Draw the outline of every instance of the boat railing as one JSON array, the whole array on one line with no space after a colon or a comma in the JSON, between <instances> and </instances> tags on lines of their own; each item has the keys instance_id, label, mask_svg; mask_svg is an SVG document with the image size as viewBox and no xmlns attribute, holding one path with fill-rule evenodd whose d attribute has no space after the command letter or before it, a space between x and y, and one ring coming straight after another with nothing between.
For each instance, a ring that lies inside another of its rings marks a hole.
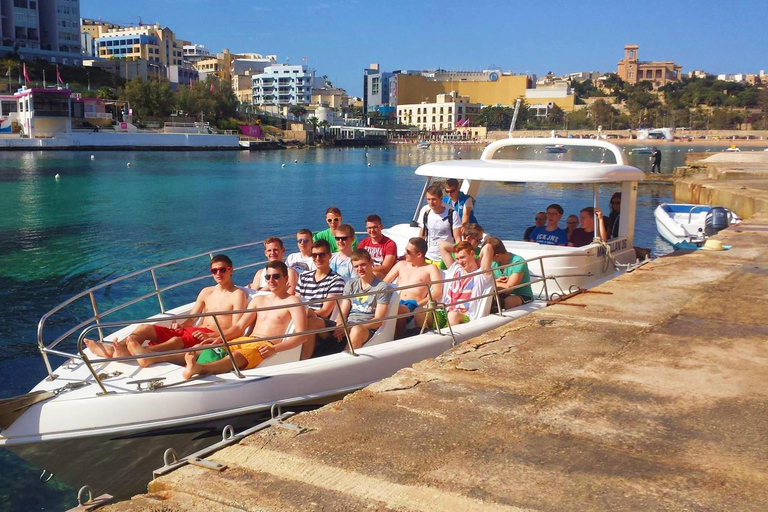
<instances>
[{"instance_id":1,"label":"boat railing","mask_svg":"<svg viewBox=\"0 0 768 512\"><path fill-rule=\"evenodd\" d=\"M692 216L695 210L699 210L704 211L704 209L707 209L711 208L707 205L699 205L692 207L689 212L688 224L690 225L692 221Z\"/></svg>"},{"instance_id":2,"label":"boat railing","mask_svg":"<svg viewBox=\"0 0 768 512\"><path fill-rule=\"evenodd\" d=\"M59 344L84 327L94 322L99 331L100 339L103 339L101 327L102 320L108 316L151 298L156 297L160 314L166 314L166 308L163 298L163 294L180 287L210 278L209 274L190 278L164 286L160 286L157 275L159 270L168 269L186 262L206 257L210 260L217 254L260 246L264 245L265 239L254 242L224 247L169 261L132 272L90 288L69 298L44 314L38 323L37 332L37 338L38 346L41 351L50 378L54 377L47 354ZM45 327L50 318L71 305L86 298L89 300L93 315L65 331L48 344L44 342ZM151 291L121 303L107 310L100 310L96 293L126 281L144 277L151 278L152 286ZM234 267L236 271L265 264L266 260L261 259L254 262ZM285 235L277 238L283 239L293 235Z\"/></svg>"},{"instance_id":3,"label":"boat railing","mask_svg":"<svg viewBox=\"0 0 768 512\"><path fill-rule=\"evenodd\" d=\"M501 295L542 282L545 299L549 299L547 281L557 279L564 276L546 275L543 260L560 256L558 255L541 255L522 261L514 262L485 270L481 269L465 275L429 282L394 287L382 293L399 292L415 288L427 288L428 302L422 310L427 313L421 332L428 328L428 319L432 318L432 324L439 335L443 334L437 315L438 310L446 311L451 307L491 297L496 301L498 315L502 315L504 310ZM282 334L237 341L227 341L218 319L223 316L254 313L296 307L296 303L258 308L190 314L175 314L164 316L161 320L174 322L211 317L221 342L187 348L164 351L163 356L194 352L212 348L224 348L233 366L233 370L238 377L243 377L234 357L232 347L257 341L271 341L323 333L334 331L340 327L344 329L350 355L357 355L350 341L349 330L355 324L348 324L342 314L340 318L342 325ZM98 314L84 324L80 323L76 329L84 328L77 339L77 353L70 353L56 349L54 343L49 346L41 346L41 352L48 366L47 354L83 361L103 393L108 393L93 365L114 361L129 361L153 357L158 357L158 353L91 359L84 351L84 340L91 331L98 330L101 342L103 329L117 328L148 323L146 318L111 322L98 322ZM471 298L448 303L442 302L433 296L431 286L448 283L480 274L490 274L492 286L488 292ZM529 281L512 286L500 288L496 282L493 273L498 270L530 264L539 261L541 275L533 278ZM343 300L370 295L369 290L360 293L302 302L302 306L320 305L332 299L339 310ZM389 315L376 320L382 322L413 316L409 313ZM455 346L456 340L452 326L448 322L446 326ZM55 379L55 375L49 370L49 379Z\"/></svg>"}]
</instances>

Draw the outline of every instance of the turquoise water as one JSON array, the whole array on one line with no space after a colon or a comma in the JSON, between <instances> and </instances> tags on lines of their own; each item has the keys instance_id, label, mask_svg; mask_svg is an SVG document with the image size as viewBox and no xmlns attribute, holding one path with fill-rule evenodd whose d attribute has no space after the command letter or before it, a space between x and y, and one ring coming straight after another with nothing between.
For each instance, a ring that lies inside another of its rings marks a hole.
<instances>
[{"instance_id":1,"label":"turquoise water","mask_svg":"<svg viewBox=\"0 0 768 512\"><path fill-rule=\"evenodd\" d=\"M42 314L72 295L110 278L178 257L226 246L260 240L268 236L293 234L298 228L324 229L324 210L332 204L341 207L345 220L362 231L366 214L378 213L387 225L410 221L424 181L412 173L417 166L428 161L479 156L480 148L436 146L426 151L407 146L390 148L293 150L270 152L96 152L93 161L87 152L0 152L0 309L6 314L0 325L0 398L25 393L46 374L35 343L35 327ZM504 237L520 238L536 212L557 201L571 214L591 203L591 186L485 185L478 196L477 217L488 232ZM39 471L5 451L0 451L0 510L59 510L73 505L75 491L54 480L44 485L37 480ZM640 186L635 244L662 253L670 249L656 235L652 211L659 203L672 201L669 185L645 184ZM683 162L685 147L666 147L662 170L667 173ZM199 285L170 296L171 306L192 300ZM116 303L131 289L107 290L101 298ZM650 167L647 155L629 155L629 162L647 171ZM53 322L52 333L72 324L75 316ZM188 266L189 275L204 275L206 264ZM239 285L250 281L251 272L242 272L235 278ZM605 210L612 187L600 188Z\"/></svg>"}]
</instances>

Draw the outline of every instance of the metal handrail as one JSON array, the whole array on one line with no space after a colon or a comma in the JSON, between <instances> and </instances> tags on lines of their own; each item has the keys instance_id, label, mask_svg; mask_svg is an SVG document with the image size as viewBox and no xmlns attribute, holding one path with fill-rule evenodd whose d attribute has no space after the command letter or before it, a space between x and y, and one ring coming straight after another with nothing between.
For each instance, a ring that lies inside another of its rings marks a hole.
<instances>
[{"instance_id":1,"label":"metal handrail","mask_svg":"<svg viewBox=\"0 0 768 512\"><path fill-rule=\"evenodd\" d=\"M689 212L689 217L688 222L689 226L691 223L693 211L697 209L702 209L702 212L704 208L711 209L709 205L698 205L693 207L692 207Z\"/></svg>"}]
</instances>

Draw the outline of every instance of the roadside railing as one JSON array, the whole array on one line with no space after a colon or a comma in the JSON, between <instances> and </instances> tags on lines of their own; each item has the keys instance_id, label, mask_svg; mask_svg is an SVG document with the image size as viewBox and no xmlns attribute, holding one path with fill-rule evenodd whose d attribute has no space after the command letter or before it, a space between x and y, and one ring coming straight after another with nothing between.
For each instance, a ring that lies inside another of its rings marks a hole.
<instances>
[{"instance_id":1,"label":"roadside railing","mask_svg":"<svg viewBox=\"0 0 768 512\"><path fill-rule=\"evenodd\" d=\"M177 287L207 278L203 276L185 280L166 287L159 287L155 270L205 256L212 258L215 253L264 244L260 241L220 249L175 260L138 271L89 289L69 299L44 315L38 326L38 344L49 374L48 380L56 379L47 356L52 355L83 361L103 392L107 392L100 375L94 368L95 364L113 361L127 361L199 351L211 348L224 348L232 364L234 373L240 378L244 378L234 358L233 347L257 341L269 341L320 334L334 331L340 327L344 330L349 352L353 356L357 355L350 339L350 328L356 324L350 324L340 315L341 325L323 328L256 338L236 342L227 340L218 317L240 314L247 314L296 307L296 305L282 305L222 312L209 312L194 314L176 314L163 316L160 320L173 322L211 317L221 342L217 343L148 354L90 359L84 351L84 340L89 333L95 330L99 332L99 341L104 342L103 330L149 323L147 318L109 322L103 322L102 318L156 295L161 313L166 313L161 294ZM426 288L428 301L420 311L426 313L421 329L422 334L429 326L429 318L438 335L444 335L436 312L441 310L446 312L455 306L492 297L496 302L498 315L503 315L504 310L501 295L542 282L544 298L549 299L547 280L557 282L558 277L572 277L572 275L563 276L545 275L544 259L563 257L553 253L485 270L480 269L469 274L431 282L394 287L383 293L399 292L416 288ZM99 313L94 292L121 281L147 273L151 275L155 290ZM43 328L47 319L73 302L86 297L90 299L94 315L65 332L48 345L43 344ZM442 285L480 274L490 274L492 285L487 293L451 303L442 302L432 295L432 285ZM500 288L493 275L494 271L539 262L541 276L532 275L531 281L512 286ZM366 291L356 294L303 302L302 306L320 305L330 300L334 300L336 308L340 310L342 301L371 294ZM55 349L57 345L80 329L83 329L77 339L77 354ZM375 321L382 323L412 316L412 311L402 314L388 315ZM449 321L446 326L455 346L457 342ZM240 269L252 267L264 262L256 262L236 268Z\"/></svg>"}]
</instances>

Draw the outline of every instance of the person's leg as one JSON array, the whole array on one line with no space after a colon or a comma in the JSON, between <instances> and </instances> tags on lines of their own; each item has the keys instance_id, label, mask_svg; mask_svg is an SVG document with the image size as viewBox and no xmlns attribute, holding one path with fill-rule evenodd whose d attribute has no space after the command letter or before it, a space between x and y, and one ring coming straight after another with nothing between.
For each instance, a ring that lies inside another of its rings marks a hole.
<instances>
[{"instance_id":1,"label":"person's leg","mask_svg":"<svg viewBox=\"0 0 768 512\"><path fill-rule=\"evenodd\" d=\"M167 341L158 344L145 347L135 339L127 339L126 347L130 355L142 355L162 352L184 348L184 344L181 337L173 337ZM156 357L143 358L137 359L139 366L143 367L162 362L169 362L181 365L185 364L185 354L172 354L170 355L160 355Z\"/></svg>"},{"instance_id":2,"label":"person's leg","mask_svg":"<svg viewBox=\"0 0 768 512\"><path fill-rule=\"evenodd\" d=\"M219 360L208 363L200 364L196 362L200 352L189 352L184 355L185 367L182 373L183 378L189 379L196 375L218 374L231 372L233 368L230 357L226 357ZM245 368L248 363L247 359L241 354L235 351L233 354L236 363L239 369Z\"/></svg>"},{"instance_id":3,"label":"person's leg","mask_svg":"<svg viewBox=\"0 0 768 512\"><path fill-rule=\"evenodd\" d=\"M522 305L523 301L522 297L515 295L508 295L504 300L503 304L505 310L513 308Z\"/></svg>"},{"instance_id":4,"label":"person's leg","mask_svg":"<svg viewBox=\"0 0 768 512\"><path fill-rule=\"evenodd\" d=\"M456 311L449 311L447 316L448 322L451 326L458 325L466 321L466 314Z\"/></svg>"},{"instance_id":5,"label":"person's leg","mask_svg":"<svg viewBox=\"0 0 768 512\"><path fill-rule=\"evenodd\" d=\"M398 338L402 336L405 331L407 322L408 322L408 317L404 317L402 318L398 318L396 322L396 328L395 337ZM401 304L398 308L398 315L406 314L410 311L409 308Z\"/></svg>"},{"instance_id":6,"label":"person's leg","mask_svg":"<svg viewBox=\"0 0 768 512\"><path fill-rule=\"evenodd\" d=\"M130 355L127 349L127 341L130 339L138 340L142 344L144 340L157 341L157 335L153 326L148 324L141 324L130 334L124 340L118 341L116 337L110 344L86 338L85 337L84 342L89 349L96 355L103 357L121 357Z\"/></svg>"},{"instance_id":7,"label":"person's leg","mask_svg":"<svg viewBox=\"0 0 768 512\"><path fill-rule=\"evenodd\" d=\"M311 334L307 336L307 340L303 343L300 356L301 360L312 358L315 349L317 338L317 334ZM307 330L321 329L326 326L324 320L316 316L307 319Z\"/></svg>"},{"instance_id":8,"label":"person's leg","mask_svg":"<svg viewBox=\"0 0 768 512\"><path fill-rule=\"evenodd\" d=\"M370 330L366 327L357 325L352 327L349 332L350 341L354 349L358 349L362 347L364 343L370 339L371 335Z\"/></svg>"}]
</instances>

